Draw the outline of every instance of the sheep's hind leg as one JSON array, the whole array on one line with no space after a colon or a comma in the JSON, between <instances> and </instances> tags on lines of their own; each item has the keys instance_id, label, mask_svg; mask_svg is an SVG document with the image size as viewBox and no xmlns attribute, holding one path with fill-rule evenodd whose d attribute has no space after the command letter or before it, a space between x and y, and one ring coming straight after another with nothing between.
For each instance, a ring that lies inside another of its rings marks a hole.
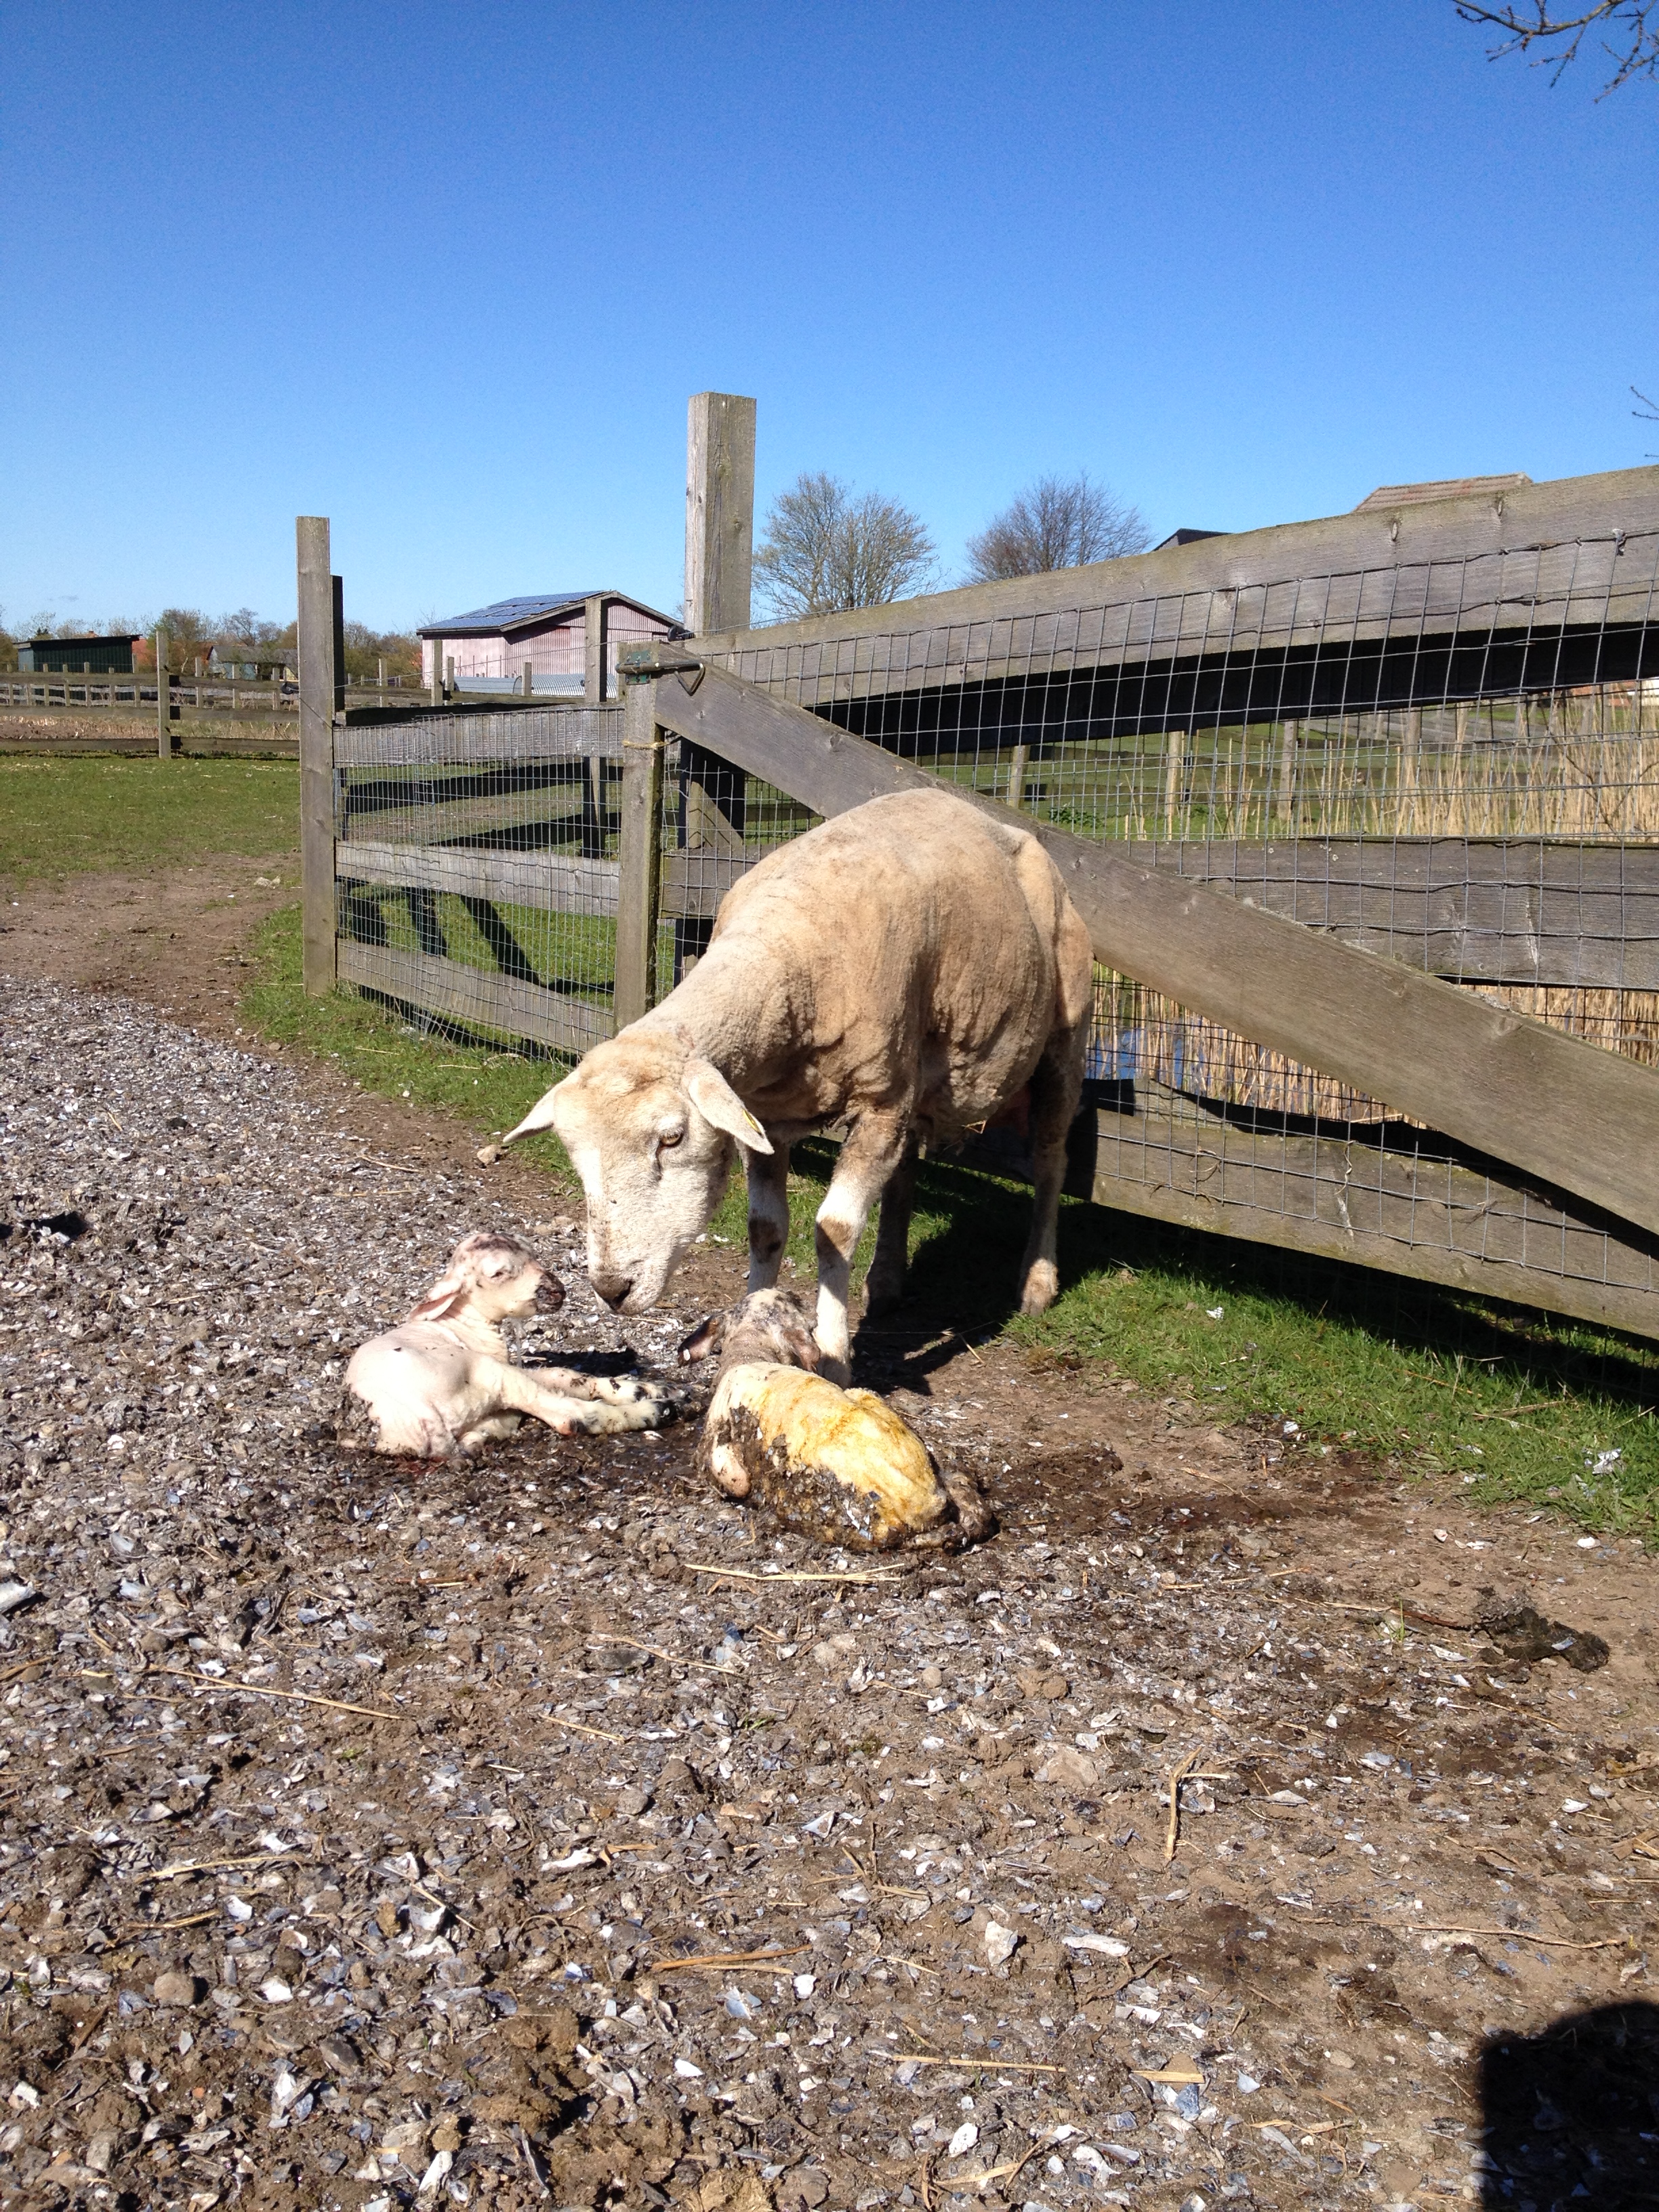
<instances>
[{"instance_id":1,"label":"sheep's hind leg","mask_svg":"<svg viewBox=\"0 0 1659 2212\"><path fill-rule=\"evenodd\" d=\"M866 1285L866 1313L877 1317L893 1310L902 1301L908 1264L908 1247L918 1162L918 1143L912 1134L898 1165L886 1183L881 1200L876 1245Z\"/></svg>"},{"instance_id":2,"label":"sheep's hind leg","mask_svg":"<svg viewBox=\"0 0 1659 2212\"><path fill-rule=\"evenodd\" d=\"M746 1155L749 1255L748 1292L752 1293L775 1285L787 1240L789 1223L787 1196L789 1147L780 1144L769 1154L750 1151Z\"/></svg>"},{"instance_id":3,"label":"sheep's hind leg","mask_svg":"<svg viewBox=\"0 0 1659 2212\"><path fill-rule=\"evenodd\" d=\"M818 1285L816 1334L822 1356L818 1372L828 1380L844 1386L850 1375L850 1338L848 1308L853 1257L872 1205L903 1162L909 1136L908 1116L890 1112L862 1115L846 1140L816 1224Z\"/></svg>"},{"instance_id":4,"label":"sheep's hind leg","mask_svg":"<svg viewBox=\"0 0 1659 2212\"><path fill-rule=\"evenodd\" d=\"M1042 1313L1051 1304L1058 1291L1057 1228L1059 1202L1066 1173L1067 1135L1080 1099L1087 1031L1081 1026L1052 1035L1030 1081L1030 1127L1035 1187L1031 1226L1020 1273L1021 1312L1029 1316Z\"/></svg>"}]
</instances>

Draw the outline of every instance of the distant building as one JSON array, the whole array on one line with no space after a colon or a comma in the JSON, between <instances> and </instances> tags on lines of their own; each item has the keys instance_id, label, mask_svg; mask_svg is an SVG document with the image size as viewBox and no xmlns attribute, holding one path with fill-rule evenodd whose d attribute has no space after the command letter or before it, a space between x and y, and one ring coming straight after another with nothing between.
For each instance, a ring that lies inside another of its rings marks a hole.
<instances>
[{"instance_id":1,"label":"distant building","mask_svg":"<svg viewBox=\"0 0 1659 2212\"><path fill-rule=\"evenodd\" d=\"M37 636L21 641L18 647L19 672L80 673L89 670L94 675L133 673L132 647L141 635L102 635L65 637Z\"/></svg>"},{"instance_id":2,"label":"distant building","mask_svg":"<svg viewBox=\"0 0 1659 2212\"><path fill-rule=\"evenodd\" d=\"M521 686L524 663L530 662L534 692L579 697L585 689L589 605L597 612L602 696L615 696L618 648L654 640L686 635L683 623L617 591L585 591L535 595L507 599L422 628L422 683L430 685L453 659L457 685L471 690L514 690Z\"/></svg>"}]
</instances>

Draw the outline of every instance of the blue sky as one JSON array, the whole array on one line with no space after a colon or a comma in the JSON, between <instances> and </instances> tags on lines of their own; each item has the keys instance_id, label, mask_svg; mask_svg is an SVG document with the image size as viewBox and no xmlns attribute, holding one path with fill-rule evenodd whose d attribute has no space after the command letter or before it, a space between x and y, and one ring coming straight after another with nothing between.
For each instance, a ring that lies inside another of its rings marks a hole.
<instances>
[{"instance_id":1,"label":"blue sky","mask_svg":"<svg viewBox=\"0 0 1659 2212\"><path fill-rule=\"evenodd\" d=\"M1495 64L1448 0L1095 0L1095 5L94 5L12 11L0 95L0 187L10 250L0 392L7 432L0 605L13 624L43 609L90 620L179 604L292 616L294 514L329 514L349 614L382 628L535 589L615 586L671 607L681 592L685 398L705 386L757 396L759 505L804 469L824 468L916 507L958 574L966 537L1036 473L1085 467L1140 506L1152 528L1240 528L1349 508L1378 482L1518 468L1539 478L1639 464L1659 445L1659 429L1632 420L1628 386L1659 388L1659 94L1639 83L1598 104L1596 56L1556 86L1517 59Z\"/></svg>"}]
</instances>

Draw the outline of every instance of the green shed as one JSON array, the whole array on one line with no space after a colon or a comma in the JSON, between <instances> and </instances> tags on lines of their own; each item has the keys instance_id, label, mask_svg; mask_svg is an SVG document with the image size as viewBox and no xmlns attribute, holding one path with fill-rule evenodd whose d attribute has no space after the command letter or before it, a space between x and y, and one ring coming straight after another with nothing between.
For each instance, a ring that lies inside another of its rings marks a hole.
<instances>
[{"instance_id":1,"label":"green shed","mask_svg":"<svg viewBox=\"0 0 1659 2212\"><path fill-rule=\"evenodd\" d=\"M86 670L95 675L133 673L132 647L141 635L102 635L65 637L37 636L21 641L18 647L19 672L82 673Z\"/></svg>"}]
</instances>

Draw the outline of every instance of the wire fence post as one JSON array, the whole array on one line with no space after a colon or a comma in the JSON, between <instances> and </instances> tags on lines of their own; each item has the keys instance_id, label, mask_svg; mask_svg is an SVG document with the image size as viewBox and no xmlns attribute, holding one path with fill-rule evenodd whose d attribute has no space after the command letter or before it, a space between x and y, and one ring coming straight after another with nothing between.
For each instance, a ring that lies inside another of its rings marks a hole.
<instances>
[{"instance_id":1,"label":"wire fence post","mask_svg":"<svg viewBox=\"0 0 1659 2212\"><path fill-rule=\"evenodd\" d=\"M337 655L340 595L330 568L330 525L327 518L302 516L296 519L300 696L301 812L303 988L307 996L323 995L334 988L337 974L333 732L343 671Z\"/></svg>"},{"instance_id":2,"label":"wire fence post","mask_svg":"<svg viewBox=\"0 0 1659 2212\"><path fill-rule=\"evenodd\" d=\"M172 757L171 709L170 688L167 670L168 636L165 629L158 626L155 635L157 682L157 750L159 759L170 760ZM65 704L69 697L65 689Z\"/></svg>"},{"instance_id":3,"label":"wire fence post","mask_svg":"<svg viewBox=\"0 0 1659 2212\"><path fill-rule=\"evenodd\" d=\"M623 695L623 759L613 1005L618 1030L646 1013L654 996L657 929L660 895L663 739L656 720L656 684L648 679L628 682Z\"/></svg>"}]
</instances>

